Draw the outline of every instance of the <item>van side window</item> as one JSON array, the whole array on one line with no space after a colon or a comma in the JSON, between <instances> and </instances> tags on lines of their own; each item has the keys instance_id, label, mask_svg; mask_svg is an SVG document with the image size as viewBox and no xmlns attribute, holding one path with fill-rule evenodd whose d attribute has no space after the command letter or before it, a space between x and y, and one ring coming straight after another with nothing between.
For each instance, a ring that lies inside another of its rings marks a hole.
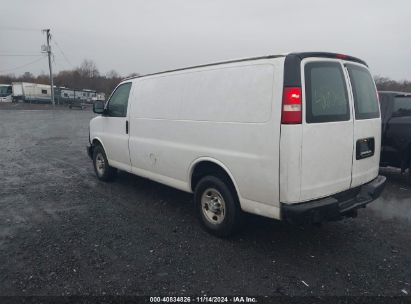
<instances>
[{"instance_id":1,"label":"van side window","mask_svg":"<svg viewBox=\"0 0 411 304\"><path fill-rule=\"evenodd\" d=\"M108 100L107 110L108 116L115 117L126 117L127 115L127 110L129 95L131 87L131 82L129 82L119 86L112 95L109 101Z\"/></svg>"},{"instance_id":2,"label":"van side window","mask_svg":"<svg viewBox=\"0 0 411 304\"><path fill-rule=\"evenodd\" d=\"M306 123L320 123L338 121L347 121L350 119L350 115L347 88L341 64L334 62L311 62L306 64L304 69L305 73L306 112Z\"/></svg>"},{"instance_id":3,"label":"van side window","mask_svg":"<svg viewBox=\"0 0 411 304\"><path fill-rule=\"evenodd\" d=\"M362 119L379 118L379 111L377 94L373 79L368 70L362 67L356 65L350 64L346 64L347 69L349 73L350 79L351 84L353 89L354 103L355 109L355 116L357 120Z\"/></svg>"}]
</instances>

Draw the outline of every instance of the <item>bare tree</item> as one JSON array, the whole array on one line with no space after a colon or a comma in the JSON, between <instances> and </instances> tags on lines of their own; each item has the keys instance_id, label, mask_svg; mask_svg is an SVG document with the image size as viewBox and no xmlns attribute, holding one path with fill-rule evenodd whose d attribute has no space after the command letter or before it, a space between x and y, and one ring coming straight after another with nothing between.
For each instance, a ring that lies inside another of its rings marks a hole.
<instances>
[{"instance_id":1,"label":"bare tree","mask_svg":"<svg viewBox=\"0 0 411 304\"><path fill-rule=\"evenodd\" d=\"M22 81L29 82L33 81L35 77L31 72L26 72L21 76L22 80Z\"/></svg>"},{"instance_id":2,"label":"bare tree","mask_svg":"<svg viewBox=\"0 0 411 304\"><path fill-rule=\"evenodd\" d=\"M77 89L88 89L95 90L99 92L104 92L108 96L124 77L120 75L116 70L111 70L104 75L101 76L96 65L92 60L84 60L80 66L73 70L64 70L59 72L54 78L54 84L57 86L62 86ZM12 74L8 75L0 75L0 83L8 83L21 81L25 81L46 84L50 83L46 74L42 73L36 77L31 72L27 72L18 77ZM133 73L127 76L129 77L138 76L138 73Z\"/></svg>"},{"instance_id":3,"label":"bare tree","mask_svg":"<svg viewBox=\"0 0 411 304\"><path fill-rule=\"evenodd\" d=\"M134 72L126 76L126 78L134 77L141 76L139 75L141 74L137 73Z\"/></svg>"},{"instance_id":4,"label":"bare tree","mask_svg":"<svg viewBox=\"0 0 411 304\"><path fill-rule=\"evenodd\" d=\"M121 78L121 77L118 72L112 69L111 71L110 69L110 71L106 73L106 78Z\"/></svg>"},{"instance_id":5,"label":"bare tree","mask_svg":"<svg viewBox=\"0 0 411 304\"><path fill-rule=\"evenodd\" d=\"M391 79L387 77L383 77L378 75L374 77L374 79L378 90L393 91L411 92L411 81L405 81L407 80L400 81L396 81Z\"/></svg>"},{"instance_id":6,"label":"bare tree","mask_svg":"<svg viewBox=\"0 0 411 304\"><path fill-rule=\"evenodd\" d=\"M82 77L89 78L95 78L100 76L100 74L95 63L91 60L85 59L82 63L78 69L79 72Z\"/></svg>"}]
</instances>

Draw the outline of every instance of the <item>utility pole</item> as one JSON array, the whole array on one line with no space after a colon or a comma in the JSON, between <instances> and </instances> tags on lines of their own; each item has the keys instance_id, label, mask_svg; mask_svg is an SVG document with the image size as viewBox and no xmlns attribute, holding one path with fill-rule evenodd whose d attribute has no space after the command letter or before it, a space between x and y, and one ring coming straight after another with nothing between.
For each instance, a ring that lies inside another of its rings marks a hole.
<instances>
[{"instance_id":1,"label":"utility pole","mask_svg":"<svg viewBox=\"0 0 411 304\"><path fill-rule=\"evenodd\" d=\"M53 106L55 105L54 94L54 87L52 70L51 57L51 51L50 40L51 38L50 29L43 29L42 32L47 34L46 35L47 43L46 50L48 54L48 58L50 75L51 93L51 98Z\"/></svg>"}]
</instances>

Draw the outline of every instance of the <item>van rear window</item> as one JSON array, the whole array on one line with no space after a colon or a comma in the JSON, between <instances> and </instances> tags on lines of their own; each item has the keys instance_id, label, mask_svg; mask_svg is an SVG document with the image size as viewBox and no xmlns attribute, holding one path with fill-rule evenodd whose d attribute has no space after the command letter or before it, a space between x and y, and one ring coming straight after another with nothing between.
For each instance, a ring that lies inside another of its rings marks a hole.
<instances>
[{"instance_id":1,"label":"van rear window","mask_svg":"<svg viewBox=\"0 0 411 304\"><path fill-rule=\"evenodd\" d=\"M355 111L355 116L357 120L364 119L378 118L380 115L379 111L377 94L373 79L368 70L360 66L351 64L346 64L349 73L352 89L353 87L353 92Z\"/></svg>"},{"instance_id":2,"label":"van rear window","mask_svg":"<svg viewBox=\"0 0 411 304\"><path fill-rule=\"evenodd\" d=\"M348 96L346 84L341 64L336 62L311 62L306 64L304 69L305 73L306 110L306 123L320 123L338 121L346 121L350 119Z\"/></svg>"}]
</instances>

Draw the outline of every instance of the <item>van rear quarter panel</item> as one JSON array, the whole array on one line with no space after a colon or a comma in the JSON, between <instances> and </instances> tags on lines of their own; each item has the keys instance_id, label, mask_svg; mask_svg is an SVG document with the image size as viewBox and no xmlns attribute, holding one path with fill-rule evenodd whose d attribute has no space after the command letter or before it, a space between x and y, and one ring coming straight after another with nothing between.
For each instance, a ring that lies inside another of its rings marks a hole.
<instances>
[{"instance_id":1,"label":"van rear quarter panel","mask_svg":"<svg viewBox=\"0 0 411 304\"><path fill-rule=\"evenodd\" d=\"M234 180L243 210L272 217L279 218L279 145L284 57L219 65L174 72L135 79L130 112L130 136L129 147L133 172L186 191L191 191L190 187L192 167L199 159L211 159L225 166Z\"/></svg>"}]
</instances>

